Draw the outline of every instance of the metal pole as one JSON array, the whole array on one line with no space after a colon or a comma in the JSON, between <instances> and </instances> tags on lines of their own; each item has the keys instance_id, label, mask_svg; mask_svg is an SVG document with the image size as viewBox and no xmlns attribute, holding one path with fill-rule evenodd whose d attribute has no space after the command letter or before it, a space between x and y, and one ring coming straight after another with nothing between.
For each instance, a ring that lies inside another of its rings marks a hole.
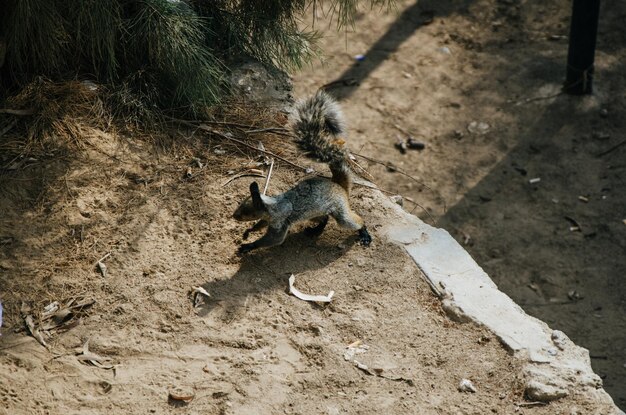
<instances>
[{"instance_id":1,"label":"metal pole","mask_svg":"<svg viewBox=\"0 0 626 415\"><path fill-rule=\"evenodd\" d=\"M599 16L600 0L573 0L567 66L566 80L563 87L564 92L575 95L590 94L592 91L592 85L594 70L594 59Z\"/></svg>"}]
</instances>

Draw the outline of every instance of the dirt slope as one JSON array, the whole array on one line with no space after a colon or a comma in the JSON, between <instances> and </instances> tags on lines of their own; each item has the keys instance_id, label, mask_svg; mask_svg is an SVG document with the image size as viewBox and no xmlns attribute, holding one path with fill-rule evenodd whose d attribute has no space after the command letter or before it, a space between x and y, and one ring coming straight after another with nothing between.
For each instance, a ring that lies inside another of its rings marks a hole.
<instances>
[{"instance_id":1,"label":"dirt slope","mask_svg":"<svg viewBox=\"0 0 626 415\"><path fill-rule=\"evenodd\" d=\"M6 319L0 340L0 414L166 413L178 408L179 413L270 414L348 413L441 414L525 413L548 414L573 410L602 413L602 408L574 396L544 407L516 408L523 400L519 365L490 334L472 325L460 325L447 319L413 263L396 247L379 240L376 230L391 213L382 210L369 190L360 188L354 196L356 208L365 216L376 240L368 250L356 244L356 238L333 225L316 241L295 232L283 246L241 258L233 256L244 227L229 217L251 179L245 178L223 184L232 174L227 171L251 163L229 145L219 144L226 152L221 163L193 169L193 179L184 178L192 159L215 160L216 142L188 139L192 131L181 131L176 140L152 144L127 136L118 137L85 129L86 150L73 158L44 160L2 176L2 215L0 233L5 239L0 258L2 295ZM78 296L97 300L73 329L46 338L48 350L24 332L19 310L24 302L36 317L46 304ZM337 292L327 308L308 304L286 293L288 275L294 273L300 290L316 293ZM367 373L345 359L346 347L358 340L370 348L355 358L376 372ZM286 188L300 176L279 165L272 181L272 193ZM212 297L196 309L189 294L193 286L203 286ZM90 352L108 360L97 360L99 367L78 359L87 340ZM479 392L471 395L456 390L461 378L471 379ZM168 398L169 392L195 396L187 405ZM106 252L107 277L101 276L94 265Z\"/></svg>"},{"instance_id":2,"label":"dirt slope","mask_svg":"<svg viewBox=\"0 0 626 415\"><path fill-rule=\"evenodd\" d=\"M414 265L395 247L382 243L376 230L389 216L369 189L359 188L354 194L355 207L369 223L376 241L369 250L356 245L355 237L333 225L316 241L294 232L283 246L241 258L234 255L245 226L230 219L231 212L246 193L250 178L226 181L254 160L228 144L207 140L186 129L148 141L145 137L110 134L84 127L85 149L79 154L60 151L0 175L0 295L6 310L0 343L0 414L191 413L258 414L362 414L607 413L607 409L573 395L546 406L516 406L524 402L518 364L489 333L473 326L457 324L446 318ZM563 52L551 54L543 32L520 39L529 24L552 26L522 20L524 5L454 1L400 5L408 8L395 35L384 39L371 53L380 54L359 87L345 97L344 105L351 127L351 148L411 170L430 190L371 165L372 172L384 187L413 197L454 233L471 235L470 250L503 288L516 287L541 309L554 310L553 297L565 300L571 281L556 278L577 275L582 300L565 306L577 309L571 321L556 326L578 340L564 324L588 328L589 336L602 337L609 365L615 363L623 333L610 317L617 316L623 303L603 299L601 288L613 282L624 238L622 228L601 228L604 218L616 216L621 205L619 151L609 155L613 168L585 154L612 146L622 126L623 97L610 102L608 119L596 115L604 101L558 98L519 106L505 105L507 100L554 92L558 85ZM351 67L353 54L365 52L399 16L364 14L359 22L369 33L349 36L349 51L335 37L323 40L330 56L325 67L313 69L296 77L296 92L311 91ZM49 303L79 296L96 300L74 328L47 339L49 351L26 334L19 310L23 301L36 316ZM568 167L574 153L585 159L572 163L575 172L594 160L590 171L612 184L606 198L586 205L563 197L587 188L560 189L561 181L577 183ZM390 149L395 139L394 123L422 134L427 150L402 156ZM317 294L335 290L334 302L327 307L311 306L286 293L288 275L296 274L299 289ZM591 207L576 218L598 225L594 238L559 227L566 208ZM270 194L286 189L302 176L279 163L273 175ZM598 264L584 255L576 256L578 245L592 253L609 252L598 275L608 278L587 284L587 273ZM382 375L368 374L344 358L347 346L359 340L370 348L355 358ZM114 370L81 363L79 355L86 341ZM594 119L596 128L611 132L609 141L582 140L584 122ZM202 286L212 295L202 307L194 308L190 292L194 286ZM464 128L473 119L490 123L489 134L472 136ZM619 61L606 53L599 61L619 81ZM177 387L196 397L186 406L167 398ZM479 393L467 395L456 390L461 377L471 379ZM563 20L565 11L548 4L541 15ZM585 315L596 305L592 292L604 308L592 325ZM568 255L546 274L540 273L557 252ZM550 187L528 188L526 181L537 173ZM94 263L108 253L106 278L101 276ZM428 9L441 16L424 28L415 23L429 18ZM501 31L509 24L517 40L507 42ZM529 172L524 178L511 166L514 160ZM606 380L610 392L618 387L612 373ZM546 238L567 241L565 245L538 243ZM541 220L527 216L526 211L546 212ZM572 111L578 123L562 125ZM535 81L516 87L515 77ZM523 291L532 281L541 291ZM620 286L611 286L613 295L621 298ZM554 133L555 142L537 140ZM556 140L574 133L578 139ZM560 204L549 201L556 191ZM546 78L545 66L556 69ZM184 178L189 165L194 177ZM370 53L360 68L373 60ZM509 235L503 242L494 236Z\"/></svg>"},{"instance_id":3,"label":"dirt slope","mask_svg":"<svg viewBox=\"0 0 626 415\"><path fill-rule=\"evenodd\" d=\"M396 13L362 13L354 32L335 34L321 14L315 26L323 31L324 61L294 76L296 95L306 95L320 86L342 79L328 89L342 100L352 128L349 140L358 153L401 168L416 180L364 160L382 188L409 197L427 210L405 200L405 208L424 220L450 231L503 290L529 313L566 332L576 343L591 350L592 364L620 408L626 408L626 284L622 283L626 266L626 189L624 132L626 124L626 39L622 28L626 13L625 2L607 1L602 3L596 62L595 94L584 98L558 95L564 78L571 1L542 1L401 1ZM403 156L393 145L405 129L427 145L423 151L408 150ZM467 130L472 122L486 123L485 131ZM583 231L570 231L575 221ZM541 180L535 184L528 183L533 177Z\"/></svg>"}]
</instances>

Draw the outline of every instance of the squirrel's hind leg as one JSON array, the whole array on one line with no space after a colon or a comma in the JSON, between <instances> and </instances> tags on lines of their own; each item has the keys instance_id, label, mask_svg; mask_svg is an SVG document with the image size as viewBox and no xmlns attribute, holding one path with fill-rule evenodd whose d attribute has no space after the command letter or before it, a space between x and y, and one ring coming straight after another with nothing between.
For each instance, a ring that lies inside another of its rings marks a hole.
<instances>
[{"instance_id":1,"label":"squirrel's hind leg","mask_svg":"<svg viewBox=\"0 0 626 415\"><path fill-rule=\"evenodd\" d=\"M361 244L365 246L369 246L372 240L370 235L367 230L363 220L359 215L352 211L348 206L344 208L331 214L336 220L339 225L349 229L358 230L359 238Z\"/></svg>"},{"instance_id":2,"label":"squirrel's hind leg","mask_svg":"<svg viewBox=\"0 0 626 415\"><path fill-rule=\"evenodd\" d=\"M268 227L266 234L259 239L251 243L242 244L238 251L241 254L248 252L254 249L265 247L269 247L282 244L288 232L289 225L285 224L278 228L275 228L271 226Z\"/></svg>"},{"instance_id":3,"label":"squirrel's hind leg","mask_svg":"<svg viewBox=\"0 0 626 415\"><path fill-rule=\"evenodd\" d=\"M318 222L318 224L314 226L305 228L304 232L307 236L314 237L319 236L323 231L328 223L329 217L328 215L324 215L313 219L313 220Z\"/></svg>"}]
</instances>

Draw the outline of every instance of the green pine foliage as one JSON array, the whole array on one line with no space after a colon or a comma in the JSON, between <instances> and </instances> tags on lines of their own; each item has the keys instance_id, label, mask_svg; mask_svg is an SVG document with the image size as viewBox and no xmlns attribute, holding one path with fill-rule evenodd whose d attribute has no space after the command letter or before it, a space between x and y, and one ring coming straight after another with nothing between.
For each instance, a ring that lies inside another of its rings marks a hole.
<instances>
[{"instance_id":1,"label":"green pine foliage","mask_svg":"<svg viewBox=\"0 0 626 415\"><path fill-rule=\"evenodd\" d=\"M315 54L315 33L301 30L299 22L303 14L320 5L315 0L1 0L0 5L0 47L6 50L4 61L0 58L0 83L5 91L16 91L35 79L43 77L54 81L89 79L101 84L107 84L120 111L148 112L153 108L185 110L196 110L219 102L228 92L225 86L228 64L235 58L250 56L265 64L284 69L293 69L301 66ZM351 23L359 0L329 0L328 5L340 28ZM369 5L389 5L393 0L368 0Z\"/></svg>"}]
</instances>

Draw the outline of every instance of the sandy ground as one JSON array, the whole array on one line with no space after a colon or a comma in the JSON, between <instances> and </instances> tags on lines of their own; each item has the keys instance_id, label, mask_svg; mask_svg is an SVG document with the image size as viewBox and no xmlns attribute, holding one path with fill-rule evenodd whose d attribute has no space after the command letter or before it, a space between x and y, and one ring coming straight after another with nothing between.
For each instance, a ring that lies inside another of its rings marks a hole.
<instances>
[{"instance_id":1,"label":"sandy ground","mask_svg":"<svg viewBox=\"0 0 626 415\"><path fill-rule=\"evenodd\" d=\"M472 325L455 323L446 318L413 262L396 247L379 240L376 230L389 215L363 187L354 196L356 208L366 217L376 241L367 249L356 244L356 238L333 225L316 241L295 231L283 246L241 258L233 255L245 227L229 218L238 201L244 197L250 177L225 184L229 168L249 163L229 146L220 167L195 169L192 180L184 177L191 159L214 159L215 142L190 141L159 152L160 146L98 134L84 137L91 144L78 160L37 163L2 177L3 209L1 233L5 238L0 265L6 323L0 343L1 414L165 413L177 407L180 413L269 414L397 413L454 414L513 413L524 400L519 364L490 333ZM25 333L20 311L38 317L46 304L80 296L97 301L72 320L80 323L67 331L52 330L47 349ZM576 410L603 413L594 403L571 396L546 407L518 408L519 413L547 414ZM304 292L321 293L336 292L333 302L324 308L304 302L286 293L288 275L297 275L296 285ZM366 373L344 358L347 346L358 340L369 348L355 358L381 375ZM298 175L279 167L273 180L274 192L290 186ZM195 309L190 293L193 286L203 286L212 296ZM470 378L480 392L470 395L456 390L461 378ZM104 262L108 273L104 278L93 265L106 253L112 254ZM195 398L185 405L168 397L171 392ZM86 341L97 366L81 359Z\"/></svg>"},{"instance_id":2,"label":"sandy ground","mask_svg":"<svg viewBox=\"0 0 626 415\"><path fill-rule=\"evenodd\" d=\"M375 231L388 217L367 188L356 189L354 207L366 218L375 239L369 250L356 244L356 237L332 225L315 241L295 230L282 246L241 258L234 255L245 226L229 217L253 179L226 180L252 162L240 149L183 129L151 141L130 134L114 135L84 127L84 150L77 155L62 149L0 175L0 293L6 312L0 343L0 414L194 413L258 414L362 414L607 413L603 409L574 395L545 406L525 406L519 365L488 331L447 319L416 267L397 247L383 243ZM615 279L624 244L619 187L621 149L599 159L590 155L617 142L624 102L608 94L583 101L562 97L515 107L505 101L554 91L560 78L557 70L544 74L543 65L559 66L563 55L547 51L563 44L545 42L542 33L505 43L507 30L523 32L525 20L489 3L438 3L406 6L409 14L362 15L359 24L369 29L368 34L348 34L349 49L332 38L322 40L330 55L324 66L296 76L296 92L311 91L352 67L352 55L368 50L398 20L401 25L396 38L375 48L380 61L344 99L352 148L408 170L430 189L372 165L371 171L383 187L409 196L431 210L435 220L460 236L471 236L468 248L504 290L534 284L538 289L520 293L539 310L566 310L571 321L560 323L556 311L547 321L572 336L601 337L607 366L623 353L624 335L618 326L620 286L605 289ZM46 336L47 349L26 333L21 313L39 317L46 304L79 297L96 301L73 319L75 327ZM394 123L419 134L428 146L421 153L396 154ZM285 292L292 273L300 290L319 294L335 290L333 302L325 307L303 302ZM270 193L284 191L303 176L280 164L274 172ZM355 358L376 372L367 373L345 359L346 347L358 340L369 347ZM485 135L472 135L464 129L471 120L488 121L491 130ZM518 26L492 32L492 19L519 19ZM203 286L212 297L194 308L193 286ZM571 234L561 215L574 215L585 232ZM616 59L602 53L601 67L619 77ZM479 393L469 394L456 391L461 378L471 379ZM564 301L572 288L583 298L573 303L553 305L552 297ZM540 54L538 66L520 71L512 56L532 62ZM619 369L605 378L607 389L614 392L618 385ZM611 138L596 141L584 135L596 130L609 131ZM86 341L98 365L80 359ZM195 397L187 405L167 397L170 393ZM106 254L107 276L103 277L94 264ZM418 25L432 9L438 17L429 26ZM527 178L541 175L541 186L528 187ZM529 173L523 178L512 166L513 159ZM593 323L585 315L601 304ZM596 113L606 105L610 116L601 119ZM577 200L580 191L590 196L587 205ZM606 181L607 192L594 187L600 179ZM558 186L564 179L570 183L567 193ZM588 328L574 333L567 324ZM503 54L480 52L491 46ZM590 284L587 273L594 271L596 279ZM358 68L376 60L370 55ZM546 6L552 20L560 17ZM194 177L184 177L190 165ZM565 123L567 113L576 122ZM497 81L500 89L487 88Z\"/></svg>"},{"instance_id":3,"label":"sandy ground","mask_svg":"<svg viewBox=\"0 0 626 415\"><path fill-rule=\"evenodd\" d=\"M570 1L529 2L513 0L507 1L401 1L396 13L364 13L353 32L334 34L321 12L316 26L324 33L322 48L327 58L294 77L297 95L306 95L322 85L339 81L328 89L341 99L353 130L349 137L353 149L361 154L383 162L368 166L382 188L415 200L421 207L405 200L405 207L427 222L445 228L455 236L502 289L531 314L566 332L577 343L591 350L592 365L619 406L626 409L626 225L626 148L623 144L626 121L626 38L622 29L626 10L623 2L607 1L602 4L596 61L595 95L581 98L558 94L565 74ZM404 156L393 146L405 130L427 145L423 151L408 150ZM483 133L467 130L473 121L489 126ZM386 169L387 162L413 177ZM575 220L583 231L569 231ZM532 178L540 178L541 182L531 185ZM356 55L365 55L365 59L357 62Z\"/></svg>"}]
</instances>

